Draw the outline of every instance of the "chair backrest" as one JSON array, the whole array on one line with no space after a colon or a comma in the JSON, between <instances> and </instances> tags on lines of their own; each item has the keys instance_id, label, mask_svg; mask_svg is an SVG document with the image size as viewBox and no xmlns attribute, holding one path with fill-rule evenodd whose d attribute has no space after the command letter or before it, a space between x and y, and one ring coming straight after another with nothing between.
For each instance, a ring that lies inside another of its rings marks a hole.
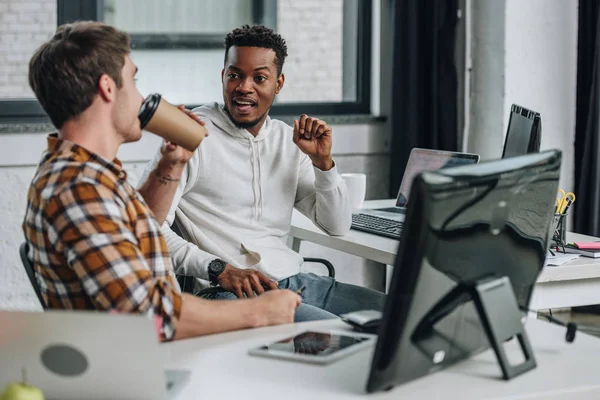
<instances>
[{"instance_id":1,"label":"chair backrest","mask_svg":"<svg viewBox=\"0 0 600 400\"><path fill-rule=\"evenodd\" d=\"M38 298L43 309L47 308L44 300L42 296L40 287L36 279L33 265L28 257L28 251L29 247L27 242L23 242L20 246L20 256L25 270L32 286Z\"/></svg>"}]
</instances>

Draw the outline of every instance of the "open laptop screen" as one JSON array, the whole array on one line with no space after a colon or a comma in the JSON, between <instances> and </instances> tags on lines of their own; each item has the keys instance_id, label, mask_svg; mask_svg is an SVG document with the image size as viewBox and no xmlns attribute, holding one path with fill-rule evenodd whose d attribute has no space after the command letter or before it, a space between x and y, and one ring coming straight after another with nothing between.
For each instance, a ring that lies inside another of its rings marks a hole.
<instances>
[{"instance_id":1,"label":"open laptop screen","mask_svg":"<svg viewBox=\"0 0 600 400\"><path fill-rule=\"evenodd\" d=\"M469 164L476 164L479 160L479 155L475 154L426 149L414 148L411 152L403 177L397 199L396 206L401 207L406 207L408 200L411 186L415 176L421 172L430 171L451 167Z\"/></svg>"},{"instance_id":2,"label":"open laptop screen","mask_svg":"<svg viewBox=\"0 0 600 400\"><path fill-rule=\"evenodd\" d=\"M539 113L514 104L513 103L511 110L505 143L503 153L503 158L513 157L530 153L539 152L541 139L541 118Z\"/></svg>"}]
</instances>

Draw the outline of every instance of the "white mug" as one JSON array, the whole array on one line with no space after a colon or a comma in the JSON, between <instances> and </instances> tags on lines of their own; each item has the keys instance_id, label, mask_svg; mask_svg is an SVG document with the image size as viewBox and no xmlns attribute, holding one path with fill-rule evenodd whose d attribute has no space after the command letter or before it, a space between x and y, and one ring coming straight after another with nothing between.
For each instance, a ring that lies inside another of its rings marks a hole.
<instances>
[{"instance_id":1,"label":"white mug","mask_svg":"<svg viewBox=\"0 0 600 400\"><path fill-rule=\"evenodd\" d=\"M362 208L366 193L366 175L362 173L345 173L341 175L346 185L350 203L353 211L357 210Z\"/></svg>"}]
</instances>

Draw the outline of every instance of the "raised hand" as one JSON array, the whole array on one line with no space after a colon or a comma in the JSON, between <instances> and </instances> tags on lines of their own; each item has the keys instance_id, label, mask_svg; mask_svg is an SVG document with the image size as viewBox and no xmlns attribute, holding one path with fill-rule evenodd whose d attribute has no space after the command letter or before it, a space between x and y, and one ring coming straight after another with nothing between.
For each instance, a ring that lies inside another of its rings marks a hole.
<instances>
[{"instance_id":1,"label":"raised hand","mask_svg":"<svg viewBox=\"0 0 600 400\"><path fill-rule=\"evenodd\" d=\"M307 116L306 114L302 114L299 119L294 121L294 128L293 141L303 153L307 154L317 168L326 171L333 167L333 160L331 155L332 141L332 131L330 126L325 122L319 119Z\"/></svg>"}]
</instances>

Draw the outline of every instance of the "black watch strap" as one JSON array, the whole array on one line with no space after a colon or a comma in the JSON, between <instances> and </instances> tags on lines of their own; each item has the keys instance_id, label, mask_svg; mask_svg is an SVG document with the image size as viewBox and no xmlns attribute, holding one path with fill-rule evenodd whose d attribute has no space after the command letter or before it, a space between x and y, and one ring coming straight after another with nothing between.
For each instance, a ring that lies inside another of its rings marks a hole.
<instances>
[{"instance_id":1,"label":"black watch strap","mask_svg":"<svg viewBox=\"0 0 600 400\"><path fill-rule=\"evenodd\" d=\"M210 262L208 266L208 273L209 281L216 284L218 279L218 277L224 270L227 264L224 260L219 259L215 259Z\"/></svg>"}]
</instances>

